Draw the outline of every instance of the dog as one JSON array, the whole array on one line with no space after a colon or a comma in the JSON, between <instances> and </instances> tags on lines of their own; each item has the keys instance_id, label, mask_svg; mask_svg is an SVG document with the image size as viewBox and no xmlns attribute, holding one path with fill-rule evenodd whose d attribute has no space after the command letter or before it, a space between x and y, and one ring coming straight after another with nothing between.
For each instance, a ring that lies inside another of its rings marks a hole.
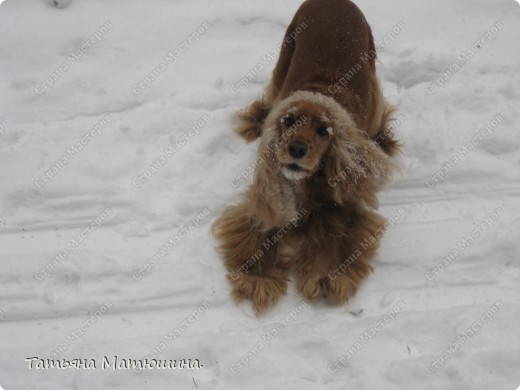
<instances>
[{"instance_id":1,"label":"dog","mask_svg":"<svg viewBox=\"0 0 520 390\"><path fill-rule=\"evenodd\" d=\"M286 294L291 269L295 271L298 290L306 300L312 301L322 297L335 304L342 304L355 294L361 283L373 271L369 261L375 254L385 227L385 219L376 213L378 205L376 194L389 180L395 168L391 158L399 151L401 144L394 139L391 123L395 108L389 105L382 94L376 73L376 50L371 30L363 14L355 4L347 0L306 0L297 11L286 32L271 80L263 95L238 115L237 133L249 142L260 138L257 163L253 181L239 204L227 207L214 223L213 232L218 241L232 287L232 294L237 302L250 298L256 312L262 312Z\"/></svg>"}]
</instances>

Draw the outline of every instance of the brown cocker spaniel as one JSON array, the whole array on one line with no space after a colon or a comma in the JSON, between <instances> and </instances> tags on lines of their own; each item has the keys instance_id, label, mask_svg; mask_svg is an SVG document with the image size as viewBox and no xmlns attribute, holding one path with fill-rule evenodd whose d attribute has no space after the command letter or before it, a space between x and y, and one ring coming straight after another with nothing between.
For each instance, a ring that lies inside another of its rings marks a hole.
<instances>
[{"instance_id":1,"label":"brown cocker spaniel","mask_svg":"<svg viewBox=\"0 0 520 390\"><path fill-rule=\"evenodd\" d=\"M251 299L257 312L264 310L286 293L290 270L294 268L299 292L308 300L324 297L334 303L344 303L353 295L372 269L368 260L375 255L386 221L373 210L377 207L376 193L388 180L393 170L390 157L399 150L399 143L394 140L389 121L393 110L385 101L378 82L375 65L376 51L370 27L358 7L348 0L307 0L300 7L287 30L270 84L263 97L239 114L240 124L236 131L248 141L260 138L254 181L240 204L228 207L216 221L213 229L226 265L236 301Z\"/></svg>"}]
</instances>

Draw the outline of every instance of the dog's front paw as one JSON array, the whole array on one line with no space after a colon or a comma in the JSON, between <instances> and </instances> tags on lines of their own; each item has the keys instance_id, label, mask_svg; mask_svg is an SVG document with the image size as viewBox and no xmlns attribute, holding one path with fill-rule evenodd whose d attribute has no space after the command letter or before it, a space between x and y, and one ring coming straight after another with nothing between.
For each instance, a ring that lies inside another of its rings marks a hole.
<instances>
[{"instance_id":1,"label":"dog's front paw","mask_svg":"<svg viewBox=\"0 0 520 390\"><path fill-rule=\"evenodd\" d=\"M232 294L237 304L245 299L251 299L253 302L253 306L256 312L259 313L267 309L272 304L276 303L280 297L286 294L287 290L287 280L282 274L278 275L251 275L243 273L241 274L228 274L228 279L232 282L233 286Z\"/></svg>"},{"instance_id":2,"label":"dog's front paw","mask_svg":"<svg viewBox=\"0 0 520 390\"><path fill-rule=\"evenodd\" d=\"M312 301L323 296L322 287L322 282L324 278L317 274L313 275L301 275L298 281L298 290L306 299Z\"/></svg>"},{"instance_id":3,"label":"dog's front paw","mask_svg":"<svg viewBox=\"0 0 520 390\"><path fill-rule=\"evenodd\" d=\"M342 304L348 301L349 298L354 295L359 285L360 281L358 281L348 275L334 275L333 278L327 275L313 274L315 275L301 275L298 281L298 291L307 299L312 301L322 297L328 299L331 303L338 304Z\"/></svg>"},{"instance_id":4,"label":"dog's front paw","mask_svg":"<svg viewBox=\"0 0 520 390\"><path fill-rule=\"evenodd\" d=\"M347 302L356 292L360 283L360 282L348 275L342 274L344 275L335 275L334 278L329 276L323 281L322 286L323 294L331 303L336 304L342 304Z\"/></svg>"}]
</instances>

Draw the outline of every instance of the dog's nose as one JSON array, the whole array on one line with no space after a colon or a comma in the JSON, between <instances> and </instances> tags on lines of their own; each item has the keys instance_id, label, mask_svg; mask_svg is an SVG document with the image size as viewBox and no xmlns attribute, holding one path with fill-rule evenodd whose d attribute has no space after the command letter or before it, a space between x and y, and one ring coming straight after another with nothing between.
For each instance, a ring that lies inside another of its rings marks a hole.
<instances>
[{"instance_id":1,"label":"dog's nose","mask_svg":"<svg viewBox=\"0 0 520 390\"><path fill-rule=\"evenodd\" d=\"M289 143L288 148L289 154L294 158L298 159L304 157L307 152L307 145L301 142L296 141Z\"/></svg>"}]
</instances>

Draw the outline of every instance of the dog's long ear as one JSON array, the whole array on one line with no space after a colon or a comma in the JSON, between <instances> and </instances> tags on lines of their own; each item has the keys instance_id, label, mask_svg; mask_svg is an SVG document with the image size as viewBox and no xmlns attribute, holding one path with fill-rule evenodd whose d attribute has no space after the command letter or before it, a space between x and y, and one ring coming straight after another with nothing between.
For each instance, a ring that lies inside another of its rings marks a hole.
<instances>
[{"instance_id":1,"label":"dog's long ear","mask_svg":"<svg viewBox=\"0 0 520 390\"><path fill-rule=\"evenodd\" d=\"M235 131L248 142L253 141L261 136L263 123L270 111L270 107L265 98L263 97L253 102L250 106L249 106L237 114L238 124Z\"/></svg>"},{"instance_id":2,"label":"dog's long ear","mask_svg":"<svg viewBox=\"0 0 520 390\"><path fill-rule=\"evenodd\" d=\"M378 208L376 193L388 180L393 169L393 164L389 158L376 143L368 139L366 133L354 127L352 122L335 131L330 152L326 158L324 167L328 182L332 192L333 199L340 204L362 201L372 208Z\"/></svg>"},{"instance_id":3,"label":"dog's long ear","mask_svg":"<svg viewBox=\"0 0 520 390\"><path fill-rule=\"evenodd\" d=\"M262 126L262 134L258 150L257 159L255 165L255 173L253 181L247 192L248 202L250 206L249 210L258 223L258 229L264 231L271 229L276 225L277 219L283 218L283 208L281 211L279 206L283 201L283 197L280 191L279 179L277 173L276 162L274 157L277 149L277 135L276 126L277 122L272 120Z\"/></svg>"}]
</instances>

